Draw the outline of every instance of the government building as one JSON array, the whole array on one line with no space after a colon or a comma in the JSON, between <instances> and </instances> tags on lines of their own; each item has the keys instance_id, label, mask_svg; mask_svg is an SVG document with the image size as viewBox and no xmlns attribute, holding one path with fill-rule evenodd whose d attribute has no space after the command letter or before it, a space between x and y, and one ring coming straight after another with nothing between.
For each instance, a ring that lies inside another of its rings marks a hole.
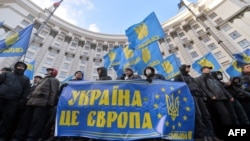
<instances>
[{"instance_id":1,"label":"government building","mask_svg":"<svg viewBox=\"0 0 250 141\"><path fill-rule=\"evenodd\" d=\"M103 66L103 56L115 47L128 45L128 41L126 35L113 35L106 33L97 33L86 30L71 24L53 15L46 25L37 36L35 34L39 28L49 15L51 11L47 9L43 9L28 0L0 0L0 21L4 21L3 25L0 29L0 39L4 39L12 35L23 28L35 22L31 39L33 39L28 49L24 61L29 62L35 59L35 75L39 75L43 76L46 72L46 68L53 67L59 70L57 78L61 81L73 74L78 70L84 71L85 76L84 80L94 80L98 79L96 68ZM233 59L232 54L241 52L245 49L250 47L250 0L198 0L197 3L186 4L189 8L182 9L178 14L161 24L166 34L164 39L159 40L160 48L164 58L173 53L180 59L181 63L190 64L211 51L224 70L228 67ZM0 67L8 67L13 65L20 58L14 57L0 57ZM113 69L109 69L107 74L116 79L116 73ZM198 72L192 71L193 76L197 76ZM139 23L142 19L138 19Z\"/></svg>"}]
</instances>

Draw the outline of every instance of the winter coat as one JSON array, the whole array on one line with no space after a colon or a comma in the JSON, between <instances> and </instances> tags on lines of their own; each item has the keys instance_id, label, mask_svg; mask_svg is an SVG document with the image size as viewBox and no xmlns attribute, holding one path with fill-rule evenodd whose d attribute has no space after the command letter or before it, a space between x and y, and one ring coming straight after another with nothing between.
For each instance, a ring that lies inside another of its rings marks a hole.
<instances>
[{"instance_id":1,"label":"winter coat","mask_svg":"<svg viewBox=\"0 0 250 141\"><path fill-rule=\"evenodd\" d=\"M146 76L148 81L149 79L150 81L155 80L166 80L164 76L160 74L156 74L155 71L156 70L152 67L149 66L145 68L144 71L144 76ZM147 76L146 73L146 69L151 69L152 73L151 75Z\"/></svg>"},{"instance_id":2,"label":"winter coat","mask_svg":"<svg viewBox=\"0 0 250 141\"><path fill-rule=\"evenodd\" d=\"M27 105L34 106L55 106L58 97L59 85L60 85L59 80L51 76L46 76L42 81L42 82L37 85L35 89L32 93L29 100L28 99Z\"/></svg>"},{"instance_id":3,"label":"winter coat","mask_svg":"<svg viewBox=\"0 0 250 141\"><path fill-rule=\"evenodd\" d=\"M232 96L224 87L219 81L211 76L212 75L206 74L202 74L201 76L197 78L198 82L200 85L203 91L208 97L212 98L214 95L216 98L216 100L226 100L232 98Z\"/></svg>"},{"instance_id":4,"label":"winter coat","mask_svg":"<svg viewBox=\"0 0 250 141\"><path fill-rule=\"evenodd\" d=\"M30 84L29 80L26 76L22 75L19 75L13 72L5 72L0 74L0 98L8 99L12 100L19 101L23 99L29 94Z\"/></svg>"},{"instance_id":5,"label":"winter coat","mask_svg":"<svg viewBox=\"0 0 250 141\"><path fill-rule=\"evenodd\" d=\"M97 80L112 80L112 78L111 77L107 75L107 69L103 67L99 67L101 68L96 68L101 70L101 74L99 74L99 79Z\"/></svg>"},{"instance_id":6,"label":"winter coat","mask_svg":"<svg viewBox=\"0 0 250 141\"><path fill-rule=\"evenodd\" d=\"M247 91L250 92L250 74L248 73L243 73L241 77L240 77L242 85L242 88Z\"/></svg>"}]
</instances>

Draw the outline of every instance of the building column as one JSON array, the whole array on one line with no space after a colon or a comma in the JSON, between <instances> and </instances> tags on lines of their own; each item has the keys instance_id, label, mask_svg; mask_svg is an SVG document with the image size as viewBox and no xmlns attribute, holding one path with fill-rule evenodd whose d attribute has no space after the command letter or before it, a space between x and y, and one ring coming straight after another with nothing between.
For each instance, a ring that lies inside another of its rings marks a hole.
<instances>
[{"instance_id":1,"label":"building column","mask_svg":"<svg viewBox=\"0 0 250 141\"><path fill-rule=\"evenodd\" d=\"M94 62L93 64L94 54L95 56L96 43L91 43L90 46L90 50L89 57L86 70L87 73L86 76L87 74L86 78L87 80L91 80L92 78L91 79L92 75L92 72L97 70L93 70Z\"/></svg>"},{"instance_id":2,"label":"building column","mask_svg":"<svg viewBox=\"0 0 250 141\"><path fill-rule=\"evenodd\" d=\"M80 61L80 56L82 52L85 42L86 41L83 41L79 40L78 43L77 50L76 48L76 53L74 58L74 62L73 60L70 71L70 74L74 74L77 70L78 72L77 68ZM82 71L84 70L79 70Z\"/></svg>"},{"instance_id":3,"label":"building column","mask_svg":"<svg viewBox=\"0 0 250 141\"><path fill-rule=\"evenodd\" d=\"M170 34L171 36L174 40L174 41L177 45L180 52L179 54L182 55L183 58L186 58L184 60L186 61L181 63L192 64L193 62L193 57L192 59L189 53L184 47L181 40L180 41L177 35L176 31L172 31Z\"/></svg>"}]
</instances>

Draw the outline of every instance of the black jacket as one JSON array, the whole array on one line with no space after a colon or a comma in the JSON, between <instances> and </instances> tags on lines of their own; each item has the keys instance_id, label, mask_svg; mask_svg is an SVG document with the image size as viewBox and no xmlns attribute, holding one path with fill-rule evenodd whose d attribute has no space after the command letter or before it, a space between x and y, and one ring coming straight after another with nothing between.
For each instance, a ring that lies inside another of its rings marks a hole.
<instances>
[{"instance_id":1,"label":"black jacket","mask_svg":"<svg viewBox=\"0 0 250 141\"><path fill-rule=\"evenodd\" d=\"M107 69L105 67L101 67L96 69L99 70L100 68L101 72L99 75L99 79L97 80L112 80L112 78L111 77L107 75Z\"/></svg>"},{"instance_id":2,"label":"black jacket","mask_svg":"<svg viewBox=\"0 0 250 141\"><path fill-rule=\"evenodd\" d=\"M240 77L242 85L242 88L247 91L250 92L250 74L246 73L243 73L241 77Z\"/></svg>"},{"instance_id":3,"label":"black jacket","mask_svg":"<svg viewBox=\"0 0 250 141\"><path fill-rule=\"evenodd\" d=\"M230 98L232 98L232 96L224 87L220 82L209 74L202 74L201 76L197 78L198 82L200 85L203 91L207 96L211 98L211 97L215 96L216 98L216 100L226 100Z\"/></svg>"},{"instance_id":4,"label":"black jacket","mask_svg":"<svg viewBox=\"0 0 250 141\"><path fill-rule=\"evenodd\" d=\"M0 75L0 98L9 99L13 100L18 101L25 99L28 96L30 87L30 83L29 79L25 76L23 75L19 75L13 72L5 72L1 74Z\"/></svg>"},{"instance_id":5,"label":"black jacket","mask_svg":"<svg viewBox=\"0 0 250 141\"><path fill-rule=\"evenodd\" d=\"M244 101L249 101L250 97L250 92L248 92L243 89L242 90L242 86L241 82L237 83L234 82L235 79L239 79L239 77L234 77L229 81L231 81L231 85L226 87L226 88L233 96L235 98L241 101L243 100Z\"/></svg>"},{"instance_id":6,"label":"black jacket","mask_svg":"<svg viewBox=\"0 0 250 141\"><path fill-rule=\"evenodd\" d=\"M160 74L156 74L155 71L156 70L152 67L149 66L145 68L144 71L144 76L146 76L146 79L151 82L153 80L158 80L156 79L162 80L166 80L164 76ZM146 69L150 69L152 72L148 77L146 74Z\"/></svg>"}]
</instances>

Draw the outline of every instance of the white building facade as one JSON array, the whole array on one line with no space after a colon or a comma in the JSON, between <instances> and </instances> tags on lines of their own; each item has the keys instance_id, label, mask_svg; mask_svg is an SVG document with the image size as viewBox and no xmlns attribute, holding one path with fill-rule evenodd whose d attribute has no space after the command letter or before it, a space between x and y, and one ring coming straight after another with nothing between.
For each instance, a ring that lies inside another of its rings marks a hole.
<instances>
[{"instance_id":1,"label":"white building facade","mask_svg":"<svg viewBox=\"0 0 250 141\"><path fill-rule=\"evenodd\" d=\"M178 14L162 24L166 36L164 40L159 40L161 50L164 57L172 53L176 54L183 64L191 64L202 56L211 51L225 70L232 60L231 54L240 52L247 48L250 48L250 19L250 0L201 0L194 4L188 4L193 13L185 9ZM46 68L53 67L59 70L58 79L62 81L79 69L85 73L85 80L95 80L99 77L95 68L103 66L103 56L110 50L118 46L124 46L128 44L126 35L115 35L91 32L73 25L61 19L56 16L52 16L48 23L30 45L26 54L25 61L29 62L35 59L35 75L44 75L46 72ZM0 21L4 21L4 25L0 29L0 39L3 39L22 29L31 23L35 23L33 33L35 33L49 15L49 11L40 8L28 0L2 0L0 3ZM14 57L8 57L4 58L0 58L0 67L8 67L14 64L18 58ZM114 70L108 69L109 75L116 80L116 74ZM197 72L192 71L192 75L198 75ZM31 38L35 38L33 34Z\"/></svg>"}]
</instances>

